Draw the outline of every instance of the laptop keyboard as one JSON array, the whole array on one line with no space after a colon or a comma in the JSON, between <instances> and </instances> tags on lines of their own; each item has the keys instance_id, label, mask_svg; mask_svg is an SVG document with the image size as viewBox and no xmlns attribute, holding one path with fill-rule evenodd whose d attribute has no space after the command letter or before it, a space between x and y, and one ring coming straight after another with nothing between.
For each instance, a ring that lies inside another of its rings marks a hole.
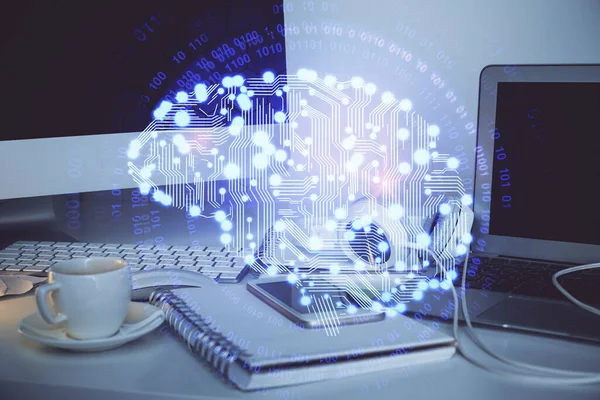
<instances>
[{"instance_id":1,"label":"laptop keyboard","mask_svg":"<svg viewBox=\"0 0 600 400\"><path fill-rule=\"evenodd\" d=\"M58 262L75 258L98 257L116 257L126 259L133 272L172 268L197 272L210 277L221 283L238 283L249 270L243 258L238 256L238 252L232 251L222 247L192 246L140 245L68 242L49 242L19 241L0 251L0 274L7 272L13 273L21 271L38 275L46 275L52 265Z\"/></svg>"},{"instance_id":2,"label":"laptop keyboard","mask_svg":"<svg viewBox=\"0 0 600 400\"><path fill-rule=\"evenodd\" d=\"M552 275L561 270L574 266L575 265L561 265L512 259L478 257L481 261L474 277L467 274L467 281L470 288L491 290L490 291L538 297L559 300L566 300L565 296L552 285ZM568 274L558 278L559 283L576 298L588 304L600 304L600 268ZM460 286L462 268L458 268L458 277L455 281L455 286ZM472 270L474 265L471 261L469 270Z\"/></svg>"}]
</instances>

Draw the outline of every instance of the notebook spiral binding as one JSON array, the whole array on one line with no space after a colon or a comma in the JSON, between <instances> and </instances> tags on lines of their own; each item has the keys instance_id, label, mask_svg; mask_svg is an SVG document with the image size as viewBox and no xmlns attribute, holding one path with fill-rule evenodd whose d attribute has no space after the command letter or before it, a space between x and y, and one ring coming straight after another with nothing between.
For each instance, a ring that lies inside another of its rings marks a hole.
<instances>
[{"instance_id":1,"label":"notebook spiral binding","mask_svg":"<svg viewBox=\"0 0 600 400\"><path fill-rule=\"evenodd\" d=\"M187 344L189 350L196 356L207 364L219 375L224 378L228 377L229 366L233 363L242 355L247 355L245 351L230 341L222 334L213 329L202 317L188 307L189 306L169 289L157 289L149 296L149 303L163 310L167 322Z\"/></svg>"}]
</instances>

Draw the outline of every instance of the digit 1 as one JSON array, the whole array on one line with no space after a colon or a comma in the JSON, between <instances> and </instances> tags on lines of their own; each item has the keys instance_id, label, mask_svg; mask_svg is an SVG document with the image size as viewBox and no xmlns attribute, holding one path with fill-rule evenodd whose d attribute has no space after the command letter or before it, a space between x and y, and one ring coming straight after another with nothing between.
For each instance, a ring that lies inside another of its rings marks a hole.
<instances>
[{"instance_id":1,"label":"digit 1","mask_svg":"<svg viewBox=\"0 0 600 400\"><path fill-rule=\"evenodd\" d=\"M494 151L496 152L500 152L505 151L503 147L502 146L498 149Z\"/></svg>"},{"instance_id":2,"label":"digit 1","mask_svg":"<svg viewBox=\"0 0 600 400\"><path fill-rule=\"evenodd\" d=\"M506 168L502 170L501 169L500 174L506 173L509 173L509 169L507 168Z\"/></svg>"}]
</instances>

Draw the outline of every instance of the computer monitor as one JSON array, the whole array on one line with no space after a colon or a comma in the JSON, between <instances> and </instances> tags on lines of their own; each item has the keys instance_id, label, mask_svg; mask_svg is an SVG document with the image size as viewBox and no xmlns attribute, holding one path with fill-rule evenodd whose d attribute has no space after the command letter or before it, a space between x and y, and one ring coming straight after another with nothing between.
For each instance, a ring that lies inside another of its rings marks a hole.
<instances>
[{"instance_id":1,"label":"computer monitor","mask_svg":"<svg viewBox=\"0 0 600 400\"><path fill-rule=\"evenodd\" d=\"M135 5L56 3L41 1L18 2L13 5L10 16L0 28L0 86L5 94L3 109L5 117L0 136L0 228L3 232L0 247L16 240L116 241L123 243L136 243L142 238L160 239L173 244L193 244L200 230L199 221L190 218L188 210L161 207L161 233L134 235L138 201L143 200L127 168L129 144L154 120L154 112L164 100L174 103L179 92L191 93L199 82L209 86L220 82L227 76L261 77L266 69L277 75L286 73L284 37L279 32L284 20L276 1L242 2L227 0L223 1L188 3L184 6L162 2L145 2ZM156 185L168 184L168 176L158 174L153 177Z\"/></svg>"},{"instance_id":2,"label":"computer monitor","mask_svg":"<svg viewBox=\"0 0 600 400\"><path fill-rule=\"evenodd\" d=\"M581 264L596 262L600 249L600 220L594 188L600 177L600 167L596 161L600 140L597 130L596 114L600 104L600 65L530 65L504 66L494 65L485 68L481 75L479 122L480 133L476 150L479 162L476 172L474 241L473 250L499 255L569 262Z\"/></svg>"}]
</instances>

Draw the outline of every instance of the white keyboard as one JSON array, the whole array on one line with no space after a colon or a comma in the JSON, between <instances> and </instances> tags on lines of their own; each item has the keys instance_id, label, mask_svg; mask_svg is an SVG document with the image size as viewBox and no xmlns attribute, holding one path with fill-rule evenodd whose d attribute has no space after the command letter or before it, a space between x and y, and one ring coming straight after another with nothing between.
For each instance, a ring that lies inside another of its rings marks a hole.
<instances>
[{"instance_id":1,"label":"white keyboard","mask_svg":"<svg viewBox=\"0 0 600 400\"><path fill-rule=\"evenodd\" d=\"M238 283L245 275L249 269L240 253L224 247L190 246L170 246L161 244L156 246L121 244L89 243L73 242L52 242L18 241L0 251L0 274L24 272L39 275L47 274L50 267L57 262L74 258L97 257L117 257L126 259L131 268L132 272L165 268L181 269L200 273L223 283Z\"/></svg>"}]
</instances>

